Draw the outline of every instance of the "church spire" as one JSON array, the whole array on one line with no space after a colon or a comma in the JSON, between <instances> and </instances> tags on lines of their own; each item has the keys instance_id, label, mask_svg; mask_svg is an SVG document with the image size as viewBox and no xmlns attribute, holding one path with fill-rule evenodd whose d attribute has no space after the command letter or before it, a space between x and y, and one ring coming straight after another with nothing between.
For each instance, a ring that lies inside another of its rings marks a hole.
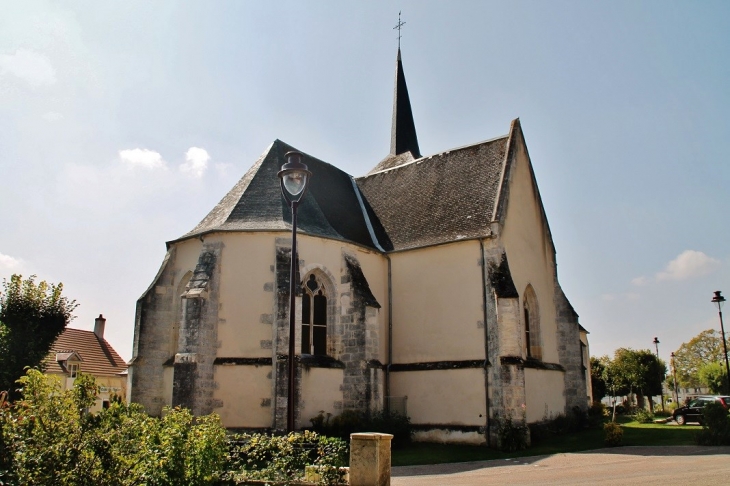
<instances>
[{"instance_id":1,"label":"church spire","mask_svg":"<svg viewBox=\"0 0 730 486\"><path fill-rule=\"evenodd\" d=\"M401 58L401 51L398 47L397 62L392 120L391 141L390 155L399 155L408 151L416 159L421 157L417 137L415 126L404 73Z\"/></svg>"}]
</instances>

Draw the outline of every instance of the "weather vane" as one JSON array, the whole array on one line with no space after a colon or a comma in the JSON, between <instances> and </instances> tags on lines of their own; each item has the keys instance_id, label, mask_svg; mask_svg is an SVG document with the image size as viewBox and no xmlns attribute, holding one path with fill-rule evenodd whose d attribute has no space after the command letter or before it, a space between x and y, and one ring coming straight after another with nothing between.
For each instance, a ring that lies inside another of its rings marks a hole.
<instances>
[{"instance_id":1,"label":"weather vane","mask_svg":"<svg viewBox=\"0 0 730 486\"><path fill-rule=\"evenodd\" d=\"M401 27L406 23L401 21L401 11L399 11L399 19L398 24L392 29L397 29L398 31L398 49L400 49L401 29Z\"/></svg>"}]
</instances>

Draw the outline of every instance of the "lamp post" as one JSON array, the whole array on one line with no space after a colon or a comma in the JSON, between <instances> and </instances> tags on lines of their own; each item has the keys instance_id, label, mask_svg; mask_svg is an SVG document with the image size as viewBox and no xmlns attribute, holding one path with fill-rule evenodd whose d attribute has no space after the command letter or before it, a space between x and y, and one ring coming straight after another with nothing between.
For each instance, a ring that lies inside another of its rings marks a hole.
<instances>
[{"instance_id":1,"label":"lamp post","mask_svg":"<svg viewBox=\"0 0 730 486\"><path fill-rule=\"evenodd\" d=\"M288 391L287 414L287 432L293 432L295 428L295 319L296 314L295 303L297 257L297 245L296 241L297 225L297 208L305 193L311 174L307 167L302 161L303 155L299 152L291 151L285 154L286 162L278 173L280 181L282 193L292 212L292 240L290 274L289 341L288 364Z\"/></svg>"},{"instance_id":2,"label":"lamp post","mask_svg":"<svg viewBox=\"0 0 730 486\"><path fill-rule=\"evenodd\" d=\"M660 383L661 403L662 411L664 411L664 406L663 385L663 377L660 372ZM660 344L660 342L657 337L654 337L653 343L655 344L657 360L659 361L659 357L658 344ZM657 365L658 364L660 363L657 361Z\"/></svg>"},{"instance_id":3,"label":"lamp post","mask_svg":"<svg viewBox=\"0 0 730 486\"><path fill-rule=\"evenodd\" d=\"M719 291L714 291L714 295L711 301L717 305L719 315L723 345L724 354L726 366L726 375L727 393L730 394L730 364L728 360L728 356L723 321L722 310L722 304L726 301L725 297L721 295L721 291L717 290Z\"/></svg>"},{"instance_id":4,"label":"lamp post","mask_svg":"<svg viewBox=\"0 0 730 486\"><path fill-rule=\"evenodd\" d=\"M670 356L671 358L671 362L673 377L674 392L675 406L679 406L677 382L676 375L675 358L675 354L673 351Z\"/></svg>"}]
</instances>

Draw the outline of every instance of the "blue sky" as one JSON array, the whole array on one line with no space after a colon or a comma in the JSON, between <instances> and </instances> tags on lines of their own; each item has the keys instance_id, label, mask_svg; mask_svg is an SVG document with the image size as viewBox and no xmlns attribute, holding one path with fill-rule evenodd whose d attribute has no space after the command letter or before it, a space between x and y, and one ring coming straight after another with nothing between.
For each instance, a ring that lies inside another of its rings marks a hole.
<instances>
[{"instance_id":1,"label":"blue sky","mask_svg":"<svg viewBox=\"0 0 730 486\"><path fill-rule=\"evenodd\" d=\"M506 134L511 120L520 117L555 243L561 284L590 333L592 355L611 354L617 347L650 348L658 335L662 357L704 329L720 326L710 299L715 289L730 295L730 233L728 213L730 173L730 2L432 1L395 2L299 2L251 1L3 2L0 6L0 278L20 273L65 284L66 294L80 303L73 327L91 329L99 312L107 317L107 338L126 360L131 357L135 302L151 282L165 254L165 243L193 229L276 137L358 176L370 170L388 151L399 10L403 11L403 59L422 154L430 154Z\"/></svg>"}]
</instances>

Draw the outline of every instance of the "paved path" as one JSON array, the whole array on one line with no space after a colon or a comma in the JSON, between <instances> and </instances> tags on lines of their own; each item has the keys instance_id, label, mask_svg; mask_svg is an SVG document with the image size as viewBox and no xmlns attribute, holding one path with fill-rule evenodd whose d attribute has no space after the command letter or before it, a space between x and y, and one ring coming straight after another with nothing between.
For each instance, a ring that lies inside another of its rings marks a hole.
<instances>
[{"instance_id":1,"label":"paved path","mask_svg":"<svg viewBox=\"0 0 730 486\"><path fill-rule=\"evenodd\" d=\"M463 486L506 485L596 485L607 484L624 486L657 484L676 486L725 485L730 484L730 447L673 446L669 447L622 447L583 452L488 461L422 466L405 466L392 468L391 486L435 486L446 485Z\"/></svg>"}]
</instances>

